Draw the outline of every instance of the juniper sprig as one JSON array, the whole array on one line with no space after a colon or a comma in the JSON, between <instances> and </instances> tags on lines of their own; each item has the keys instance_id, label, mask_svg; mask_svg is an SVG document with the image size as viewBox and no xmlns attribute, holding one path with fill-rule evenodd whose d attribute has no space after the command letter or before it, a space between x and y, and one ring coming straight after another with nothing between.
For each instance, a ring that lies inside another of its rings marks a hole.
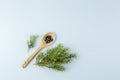
<instances>
[{"instance_id":1,"label":"juniper sprig","mask_svg":"<svg viewBox=\"0 0 120 80\"><path fill-rule=\"evenodd\" d=\"M36 40L39 36L40 35L31 35L28 41L27 42L28 50L31 48L33 48Z\"/></svg>"},{"instance_id":2,"label":"juniper sprig","mask_svg":"<svg viewBox=\"0 0 120 80\"><path fill-rule=\"evenodd\" d=\"M60 71L64 71L65 69L64 64L67 64L71 62L74 57L75 59L76 55L77 54L70 53L69 49L65 47L61 44L56 45L58 46L49 49L44 52L39 52L39 54L36 58L36 65L44 67L46 67Z\"/></svg>"}]
</instances>

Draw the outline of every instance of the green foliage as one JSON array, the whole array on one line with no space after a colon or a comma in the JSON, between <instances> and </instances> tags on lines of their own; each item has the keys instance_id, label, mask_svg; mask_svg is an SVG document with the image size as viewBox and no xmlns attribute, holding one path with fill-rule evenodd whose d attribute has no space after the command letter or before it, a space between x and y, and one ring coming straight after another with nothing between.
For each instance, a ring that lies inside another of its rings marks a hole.
<instances>
[{"instance_id":1,"label":"green foliage","mask_svg":"<svg viewBox=\"0 0 120 80\"><path fill-rule=\"evenodd\" d=\"M63 65L63 64L67 64L71 62L73 57L74 59L76 56L76 54L74 54L70 53L68 48L65 48L62 44L58 44L56 47L49 49L44 52L40 52L36 59L36 65L44 67L46 67L60 71L64 71L65 69Z\"/></svg>"},{"instance_id":2,"label":"green foliage","mask_svg":"<svg viewBox=\"0 0 120 80\"><path fill-rule=\"evenodd\" d=\"M39 36L37 35L31 35L29 41L27 41L28 50L31 48L33 48L36 40Z\"/></svg>"}]
</instances>

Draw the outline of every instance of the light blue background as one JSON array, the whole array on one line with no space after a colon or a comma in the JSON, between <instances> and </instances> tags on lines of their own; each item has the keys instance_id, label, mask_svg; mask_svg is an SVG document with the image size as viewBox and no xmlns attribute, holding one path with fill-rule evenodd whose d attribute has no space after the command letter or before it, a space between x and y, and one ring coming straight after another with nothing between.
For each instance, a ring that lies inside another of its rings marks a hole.
<instances>
[{"instance_id":1,"label":"light blue background","mask_svg":"<svg viewBox=\"0 0 120 80\"><path fill-rule=\"evenodd\" d=\"M118 0L0 0L0 80L120 80L120 1ZM30 34L39 34L40 36L39 40L40 40L42 35L50 31L55 32L57 36L57 40L53 46L54 46L59 43L63 43L66 46L70 47L72 51L76 52L78 56L78 58L72 62L72 63L67 66L66 65L67 69L65 72L59 72L45 68L40 68L34 65L35 59L31 62L31 63L26 69L22 69L21 66L22 64L30 54L34 51L38 44L28 53L27 50L26 41L29 37Z\"/></svg>"}]
</instances>

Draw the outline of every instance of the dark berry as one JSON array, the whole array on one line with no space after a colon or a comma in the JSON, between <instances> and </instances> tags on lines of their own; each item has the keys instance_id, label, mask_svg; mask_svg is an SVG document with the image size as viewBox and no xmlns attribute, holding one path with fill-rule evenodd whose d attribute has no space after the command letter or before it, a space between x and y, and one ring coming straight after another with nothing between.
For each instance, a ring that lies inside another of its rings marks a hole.
<instances>
[{"instance_id":1,"label":"dark berry","mask_svg":"<svg viewBox=\"0 0 120 80\"><path fill-rule=\"evenodd\" d=\"M54 40L52 38L51 36L46 36L45 38L45 42L48 43Z\"/></svg>"}]
</instances>

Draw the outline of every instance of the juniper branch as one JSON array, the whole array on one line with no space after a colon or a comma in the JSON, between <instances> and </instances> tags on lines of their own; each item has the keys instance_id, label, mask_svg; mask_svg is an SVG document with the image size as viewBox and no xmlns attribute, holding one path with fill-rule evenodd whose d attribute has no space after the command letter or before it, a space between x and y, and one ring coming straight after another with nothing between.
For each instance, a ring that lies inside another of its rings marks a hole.
<instances>
[{"instance_id":1,"label":"juniper branch","mask_svg":"<svg viewBox=\"0 0 120 80\"><path fill-rule=\"evenodd\" d=\"M64 68L63 64L67 64L71 62L73 58L76 58L76 54L70 53L69 49L65 47L61 44L56 45L58 46L49 49L44 52L40 52L36 59L36 65L46 67L60 71L64 71L65 70L65 66Z\"/></svg>"}]
</instances>

